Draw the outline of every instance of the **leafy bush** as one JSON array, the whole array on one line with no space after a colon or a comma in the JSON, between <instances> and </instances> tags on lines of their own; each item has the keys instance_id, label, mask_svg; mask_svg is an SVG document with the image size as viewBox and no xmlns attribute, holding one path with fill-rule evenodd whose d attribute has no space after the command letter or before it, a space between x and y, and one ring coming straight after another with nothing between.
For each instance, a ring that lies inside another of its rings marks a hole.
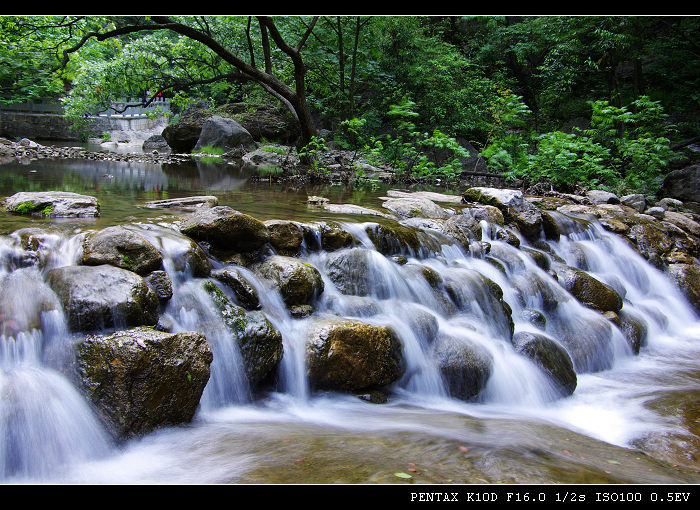
<instances>
[{"instance_id":1,"label":"leafy bush","mask_svg":"<svg viewBox=\"0 0 700 510\"><path fill-rule=\"evenodd\" d=\"M509 132L495 138L480 154L486 159L489 168L504 172L509 178L521 178L533 182L544 179L557 186L570 186L575 184L612 189L619 192L636 191L651 195L658 189L660 177L674 156L668 139L675 127L666 123L666 117L660 104L644 96L625 107L612 106L606 101L595 101L590 103L592 111L590 129L568 133L553 131L526 140L523 135Z\"/></svg>"}]
</instances>

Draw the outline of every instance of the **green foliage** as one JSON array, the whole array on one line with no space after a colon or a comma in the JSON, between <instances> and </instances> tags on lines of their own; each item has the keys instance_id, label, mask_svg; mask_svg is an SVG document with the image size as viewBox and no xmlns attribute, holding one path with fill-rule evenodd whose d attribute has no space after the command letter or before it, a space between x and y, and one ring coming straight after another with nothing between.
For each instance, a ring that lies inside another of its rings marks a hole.
<instances>
[{"instance_id":1,"label":"green foliage","mask_svg":"<svg viewBox=\"0 0 700 510\"><path fill-rule=\"evenodd\" d=\"M633 190L651 194L659 187L658 178L673 159L673 153L669 147L669 133L673 132L673 127L665 123L666 117L660 104L642 96L628 107L615 107L604 101L591 102L591 129L570 133L552 131L535 137L532 144L520 136L508 135L496 139L480 154L487 159L490 168L506 172L510 178L524 178L532 182L544 179L556 185L568 186L576 184L619 190Z\"/></svg>"},{"instance_id":2,"label":"green foliage","mask_svg":"<svg viewBox=\"0 0 700 510\"><path fill-rule=\"evenodd\" d=\"M390 107L388 115L394 119L396 134L370 138L363 151L369 160L377 164L385 164L404 177L433 181L440 180L450 181L459 177L462 167L460 157L469 157L469 152L454 139L438 129L434 129L430 134L418 130L413 120L417 119L418 115L413 109L416 105L413 101L406 99L400 103Z\"/></svg>"},{"instance_id":3,"label":"green foliage","mask_svg":"<svg viewBox=\"0 0 700 510\"><path fill-rule=\"evenodd\" d=\"M308 160L311 167L308 171L309 174L315 177L322 177L327 176L331 173L327 168L322 167L317 157L318 153L328 150L324 138L313 136L310 142L305 146L299 150L298 154L300 158Z\"/></svg>"},{"instance_id":4,"label":"green foliage","mask_svg":"<svg viewBox=\"0 0 700 510\"><path fill-rule=\"evenodd\" d=\"M13 213L14 212L21 214L28 214L32 212L36 209L36 204L32 201L28 201L20 204L13 209Z\"/></svg>"},{"instance_id":5,"label":"green foliage","mask_svg":"<svg viewBox=\"0 0 700 510\"><path fill-rule=\"evenodd\" d=\"M204 147L200 148L198 152L202 154L219 155L220 155L224 154L225 150L224 149L220 147L208 146L202 146Z\"/></svg>"}]
</instances>

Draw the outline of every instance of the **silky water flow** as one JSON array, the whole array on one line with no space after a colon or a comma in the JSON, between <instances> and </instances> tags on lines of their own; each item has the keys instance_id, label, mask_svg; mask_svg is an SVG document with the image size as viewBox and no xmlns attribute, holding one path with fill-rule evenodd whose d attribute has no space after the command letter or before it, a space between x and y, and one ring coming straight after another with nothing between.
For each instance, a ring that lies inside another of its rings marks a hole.
<instances>
[{"instance_id":1,"label":"silky water flow","mask_svg":"<svg viewBox=\"0 0 700 510\"><path fill-rule=\"evenodd\" d=\"M476 242L470 251L439 234L424 233L419 251L404 250L404 265L378 252L367 233L374 223L344 223L343 228L355 235L356 245L334 252L322 251L313 236L307 236L300 258L320 271L325 287L310 318L293 318L276 289L248 268L236 267L259 293L263 312L282 336L284 354L278 370L277 386L265 397L254 396L245 375L236 338L225 326L203 284L181 260L191 241L169 226L148 224L130 225L161 251L174 293L161 315L171 322L173 331L204 332L213 354L210 377L193 424L184 430L163 431L125 445L115 445L78 389L63 372L72 339L56 297L42 278L48 269L77 263L83 234L51 237L40 261L16 267L11 262L24 255L15 237L0 237L2 295L13 315L14 330L3 331L0 340L0 480L7 482L45 481L80 482L142 481L150 482L235 480L255 458L251 453L217 463L204 457L217 446L204 440L202 429L228 423L284 423L288 427L315 425L358 431L395 430L435 430L435 426L417 424L404 416L406 410L548 423L623 447L652 431L672 430L674 425L645 406L659 379L653 377L678 361L694 359L700 334L698 317L672 282L624 243L594 222L584 224L560 214L553 215L567 233L558 241L547 241L546 257L583 269L624 296L624 311L643 322L647 332L641 355L636 357L622 332L603 316L581 304L525 252L497 239L498 226L482 222L482 239L490 244L488 258ZM306 331L317 318L339 316L392 328L400 339L406 371L390 389L388 404L373 406L353 396L313 391L306 376ZM435 339L454 347L469 345L491 360L490 376L479 396L466 403L452 395L433 353ZM512 330L544 335L569 352L578 376L576 391L565 399L547 374L527 357L517 352L511 341ZM182 455L195 455L201 468L188 472L178 460L178 449ZM338 256L345 260L344 288L340 288L333 274ZM544 330L525 318L532 310L546 318ZM443 284L439 289L427 281L423 268L438 274ZM158 441L162 436L181 443L175 449ZM490 281L502 289L502 300L494 296ZM220 283L220 288L235 302L235 297Z\"/></svg>"}]
</instances>

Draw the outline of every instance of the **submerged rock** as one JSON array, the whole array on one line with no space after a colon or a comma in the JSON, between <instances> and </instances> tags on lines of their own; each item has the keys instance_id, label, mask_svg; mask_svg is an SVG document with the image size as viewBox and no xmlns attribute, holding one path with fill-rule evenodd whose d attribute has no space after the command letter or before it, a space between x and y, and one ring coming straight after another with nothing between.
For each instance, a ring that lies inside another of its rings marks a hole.
<instances>
[{"instance_id":1,"label":"submerged rock","mask_svg":"<svg viewBox=\"0 0 700 510\"><path fill-rule=\"evenodd\" d=\"M24 269L14 271L0 276L0 334L8 337L14 336L19 332L42 328L42 315L46 312L61 309L61 305L55 294L41 279L39 272L31 269Z\"/></svg>"},{"instance_id":2,"label":"submerged rock","mask_svg":"<svg viewBox=\"0 0 700 510\"><path fill-rule=\"evenodd\" d=\"M158 318L158 298L155 293L146 283L142 277L133 272L108 265L98 266L66 266L50 270L47 275L47 281L60 300L67 316L68 324L73 331L92 331L115 327L128 327L142 325L156 325Z\"/></svg>"},{"instance_id":3,"label":"submerged rock","mask_svg":"<svg viewBox=\"0 0 700 510\"><path fill-rule=\"evenodd\" d=\"M417 233L416 229L403 226L395 222L386 222L388 223L370 225L365 228L368 235L378 251L385 255L413 255L419 253L421 249L421 243Z\"/></svg>"},{"instance_id":4,"label":"submerged rock","mask_svg":"<svg viewBox=\"0 0 700 510\"><path fill-rule=\"evenodd\" d=\"M150 201L145 204L145 207L149 208L166 209L174 209L188 211L192 211L201 208L206 208L218 206L218 198L214 196L194 196L192 197L187 197Z\"/></svg>"},{"instance_id":5,"label":"submerged rock","mask_svg":"<svg viewBox=\"0 0 700 510\"><path fill-rule=\"evenodd\" d=\"M231 289L238 300L243 307L249 310L253 310L260 309L261 307L257 291L235 266L229 265L211 272L211 276L226 285Z\"/></svg>"},{"instance_id":6,"label":"submerged rock","mask_svg":"<svg viewBox=\"0 0 700 510\"><path fill-rule=\"evenodd\" d=\"M610 311L617 312L623 307L623 300L619 293L612 287L598 280L584 271L555 262L554 268L558 277L560 284L580 302L589 307L601 311Z\"/></svg>"},{"instance_id":7,"label":"submerged rock","mask_svg":"<svg viewBox=\"0 0 700 510\"><path fill-rule=\"evenodd\" d=\"M104 335L90 335L76 346L76 369L82 388L111 432L120 439L126 439L153 431L161 427L179 425L192 420L210 375L209 367L213 359L212 353L203 335L197 332L167 333L144 327Z\"/></svg>"},{"instance_id":8,"label":"submerged rock","mask_svg":"<svg viewBox=\"0 0 700 510\"><path fill-rule=\"evenodd\" d=\"M95 197L60 191L47 191L43 192L19 192L3 200L3 206L6 210L18 214L28 214L55 217L96 217L100 215L100 205Z\"/></svg>"},{"instance_id":9,"label":"submerged rock","mask_svg":"<svg viewBox=\"0 0 700 510\"><path fill-rule=\"evenodd\" d=\"M700 269L697 264L682 264L670 264L668 267L668 273L697 312L700 313Z\"/></svg>"},{"instance_id":10,"label":"submerged rock","mask_svg":"<svg viewBox=\"0 0 700 510\"><path fill-rule=\"evenodd\" d=\"M400 341L391 328L376 326L353 320L339 319L324 319L313 324L309 331L306 353L307 359L307 374L312 387L321 389L350 392L358 392L381 388L398 380L405 370Z\"/></svg>"}]
</instances>

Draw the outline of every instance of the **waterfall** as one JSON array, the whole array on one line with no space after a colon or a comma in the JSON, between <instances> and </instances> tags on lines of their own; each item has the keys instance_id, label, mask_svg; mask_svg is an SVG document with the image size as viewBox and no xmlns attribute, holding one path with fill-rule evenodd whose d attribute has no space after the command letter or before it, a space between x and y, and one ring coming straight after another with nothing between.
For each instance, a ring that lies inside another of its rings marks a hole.
<instances>
[{"instance_id":1,"label":"waterfall","mask_svg":"<svg viewBox=\"0 0 700 510\"><path fill-rule=\"evenodd\" d=\"M53 476L64 466L103 456L112 450L111 441L91 408L69 379L60 370L60 366L52 366L63 361L62 352L69 348L70 340L63 315L52 292L44 284L39 271L30 268L16 270L4 276L2 283L3 310L13 310L13 323L5 321L0 336L0 480L21 482L28 479L35 480Z\"/></svg>"},{"instance_id":2,"label":"waterfall","mask_svg":"<svg viewBox=\"0 0 700 510\"><path fill-rule=\"evenodd\" d=\"M503 227L481 221L481 241L465 246L430 228L421 233L419 249L402 246L401 256L383 254L367 232L377 225L371 222L341 222L341 228L353 235L355 243L336 250L322 251L321 234L311 226L296 258L318 270L325 290L313 301L313 314L301 317L291 314L279 289L237 259L227 260L258 293L261 311L281 336L284 353L273 380L260 397L247 379L240 346L203 284L212 281L235 303L236 298L213 278L197 271L192 242L169 224L135 224L128 227L142 235L163 254L163 266L172 283L172 298L161 304L160 317L172 332L198 331L204 334L213 353L210 378L201 399L198 418L206 422L220 411L245 414L268 409L272 415L343 426L349 407L368 405L352 395L317 392L307 377L307 336L317 319L350 319L391 330L400 341L403 372L383 391L390 397L387 405L379 407L368 423L384 423L383 412L404 406L479 416L483 413L547 420L621 445L638 437L655 418L643 405L643 390L612 411L591 396L600 387L619 403L630 395L611 382L617 377L626 377L631 363L658 365L654 355L698 335L698 317L675 285L625 243L593 222L571 228L557 241L542 239L533 244L518 236L520 247L512 246L501 237ZM35 259L27 260L15 237L0 237L0 278L3 282L2 309L12 313L11 320L4 316L0 333L0 481L52 478L66 465L78 465L114 454L114 447L89 404L61 370L61 364L70 354L71 340L60 305L43 278L48 269L77 263L82 235L47 236ZM564 288L548 265L556 263L580 269L614 289L624 300L623 312L646 330L642 353L652 357L637 356L619 324L579 301ZM533 334L569 355L578 379L578 389L566 396L541 363L519 351L514 336L519 334ZM483 360L487 368L477 395L460 394L465 381L452 379L453 360L462 356ZM629 406L631 414L642 418L637 426L617 435L611 432ZM595 408L606 418L598 423L585 412ZM215 268L225 265L209 254L207 262ZM562 215L552 215L560 222L573 221Z\"/></svg>"}]
</instances>

